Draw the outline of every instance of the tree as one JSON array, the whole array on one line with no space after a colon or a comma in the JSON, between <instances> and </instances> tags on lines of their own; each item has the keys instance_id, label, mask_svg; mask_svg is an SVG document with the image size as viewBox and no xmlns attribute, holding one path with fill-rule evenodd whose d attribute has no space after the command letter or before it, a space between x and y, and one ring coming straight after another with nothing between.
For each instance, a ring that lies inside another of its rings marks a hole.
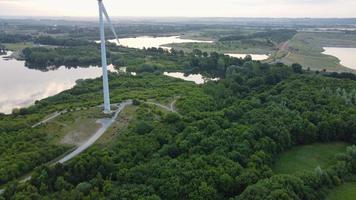
<instances>
[{"instance_id":1,"label":"tree","mask_svg":"<svg viewBox=\"0 0 356 200\"><path fill-rule=\"evenodd\" d=\"M76 190L77 190L85 195L88 195L92 187L93 186L89 183L87 182L81 182L83 183L79 183L76 188Z\"/></svg>"},{"instance_id":2,"label":"tree","mask_svg":"<svg viewBox=\"0 0 356 200\"><path fill-rule=\"evenodd\" d=\"M303 73L302 66L300 64L296 63L294 63L293 65L292 63L292 68L294 72L294 73L298 73L299 74Z\"/></svg>"}]
</instances>

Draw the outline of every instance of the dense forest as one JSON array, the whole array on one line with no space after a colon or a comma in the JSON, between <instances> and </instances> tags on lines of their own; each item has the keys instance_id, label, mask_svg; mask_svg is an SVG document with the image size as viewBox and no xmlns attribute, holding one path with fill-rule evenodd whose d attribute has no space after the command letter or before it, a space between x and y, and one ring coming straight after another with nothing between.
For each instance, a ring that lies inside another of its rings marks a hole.
<instances>
[{"instance_id":1,"label":"dense forest","mask_svg":"<svg viewBox=\"0 0 356 200\"><path fill-rule=\"evenodd\" d=\"M15 43L29 41L31 40L32 36L27 34L8 34L0 32L0 43Z\"/></svg>"},{"instance_id":2,"label":"dense forest","mask_svg":"<svg viewBox=\"0 0 356 200\"><path fill-rule=\"evenodd\" d=\"M334 74L324 74L303 71L300 65L266 64L245 59L231 59L218 54L207 54L199 51L186 55L180 54L173 56L164 51L151 49L145 52L151 56L155 54L160 57L172 57L178 61L186 59L185 63L189 69L220 77L221 81L213 82L200 86L158 75L144 73L138 77L110 75L113 102L128 99L162 99L174 96L180 96L177 102L178 113L168 113L138 104L136 113L128 128L106 147L98 145L67 164L50 167L43 166L36 169L29 182L19 184L14 182L9 184L2 198L7 199L160 199L232 199L240 200L267 199L301 199L311 200L324 199L329 189L341 184L345 178L356 171L356 147L351 145L356 143L356 83L353 79L355 75L343 74L338 77ZM274 173L272 166L277 155L295 146L329 141L344 141L351 146L342 154L336 156L337 162L330 167L299 175L282 175ZM80 105L84 101L87 106L100 103L101 80L97 79L82 82L73 89L39 102L34 106L13 117L25 118L41 111L54 108L61 109L68 105Z\"/></svg>"},{"instance_id":3,"label":"dense forest","mask_svg":"<svg viewBox=\"0 0 356 200\"><path fill-rule=\"evenodd\" d=\"M89 45L94 42L90 42L86 40L81 39L63 38L48 36L40 36L36 38L35 37L34 42L37 44L45 45L62 46L82 46Z\"/></svg>"},{"instance_id":4,"label":"dense forest","mask_svg":"<svg viewBox=\"0 0 356 200\"><path fill-rule=\"evenodd\" d=\"M81 66L82 67L87 67L91 65L99 65L101 61L100 60L100 56L99 51L95 46L92 48L85 47L67 48L55 48L51 49L43 47L26 48L22 50L22 54L26 62L26 66L30 68L43 70L44 71L48 71L49 69L54 67L57 68L61 66L65 66L69 68Z\"/></svg>"},{"instance_id":5,"label":"dense forest","mask_svg":"<svg viewBox=\"0 0 356 200\"><path fill-rule=\"evenodd\" d=\"M356 173L356 75L348 73L333 73L304 71L299 64L287 65L280 63L269 64L253 61L250 56L240 59L213 52L208 53L197 49L187 52L174 50L168 51L161 48L133 49L108 44L108 61L118 67L125 66L128 72L137 72L137 76L115 73L109 73L111 101L117 103L130 99L134 100L134 110L126 128L114 131L116 136L106 143L96 144L84 153L68 163L51 166L47 164L70 150L72 146L59 144L55 137L58 131L47 125L36 127L32 126L55 111L89 109L102 104L102 82L100 78L78 81L74 88L37 102L28 108L15 109L11 115L0 114L0 189L6 189L0 196L0 200L33 199L97 199L178 200L182 199L203 200L276 200L323 200L331 189L344 183L349 176ZM97 38L97 27L57 26L39 26L40 35L32 34L14 34L0 33L0 43L21 43L28 42L36 44L21 51L27 67L45 71L62 66L71 67L85 67L100 64L100 45L85 39ZM343 142L349 147L342 153L335 155L335 161L328 167L316 167L315 170L293 174L280 174L273 169L277 156L295 147L309 144ZM291 39L297 31L284 30L268 30L246 34L226 33L219 41L227 43L238 40L251 44L272 46ZM210 81L203 85L199 85L163 76L164 71L179 71L187 73L200 73L207 77L219 78L219 81ZM157 25L133 26L123 26L122 36L146 33L157 33ZM206 26L190 25L170 26L160 27L161 34L183 31L192 31ZM148 101L167 102L176 100L176 112L169 112L144 104ZM17 182L29 174L32 180L25 182ZM72 120L74 114L70 112L65 117ZM32 26L23 26L21 30L25 31ZM49 34L60 35L56 37Z\"/></svg>"}]
</instances>

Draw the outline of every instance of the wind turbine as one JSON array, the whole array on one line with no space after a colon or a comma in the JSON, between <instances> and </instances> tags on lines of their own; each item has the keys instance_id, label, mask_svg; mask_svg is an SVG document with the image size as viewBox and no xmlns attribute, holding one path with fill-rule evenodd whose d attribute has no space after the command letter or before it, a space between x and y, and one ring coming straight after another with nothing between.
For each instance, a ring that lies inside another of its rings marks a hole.
<instances>
[{"instance_id":1,"label":"wind turbine","mask_svg":"<svg viewBox=\"0 0 356 200\"><path fill-rule=\"evenodd\" d=\"M104 104L104 113L111 113L110 98L109 90L108 77L107 63L106 52L105 28L104 20L104 16L109 24L119 46L119 41L113 25L112 24L108 14L102 1L103 0L98 0L99 10L100 31L101 45L101 59L102 63L103 79L103 84Z\"/></svg>"}]
</instances>

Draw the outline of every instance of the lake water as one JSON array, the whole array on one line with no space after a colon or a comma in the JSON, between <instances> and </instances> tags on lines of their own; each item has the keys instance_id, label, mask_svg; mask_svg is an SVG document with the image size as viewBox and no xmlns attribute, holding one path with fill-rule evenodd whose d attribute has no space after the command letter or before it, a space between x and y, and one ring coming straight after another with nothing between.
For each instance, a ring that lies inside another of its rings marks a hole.
<instances>
[{"instance_id":1,"label":"lake water","mask_svg":"<svg viewBox=\"0 0 356 200\"><path fill-rule=\"evenodd\" d=\"M215 81L220 80L217 78L213 79L204 77L200 74L190 74L186 76L184 73L178 72L164 72L164 75L167 76L180 79L187 81L190 81L195 83L196 84L203 84L207 82L208 81Z\"/></svg>"},{"instance_id":2,"label":"lake water","mask_svg":"<svg viewBox=\"0 0 356 200\"><path fill-rule=\"evenodd\" d=\"M76 68L68 69L64 67L60 67L58 70L45 72L27 68L24 61L18 61L13 59L7 60L2 56L0 56L0 113L10 114L14 108L26 107L32 105L36 100L40 100L54 95L71 88L75 85L77 80L81 79L96 78L101 76L102 72L101 68L97 67L81 68ZM109 66L109 70L114 71L113 66ZM10 55L11 52L7 54Z\"/></svg>"},{"instance_id":3,"label":"lake water","mask_svg":"<svg viewBox=\"0 0 356 200\"><path fill-rule=\"evenodd\" d=\"M125 38L119 39L120 44L125 47L141 49L146 48L151 48L153 47L158 48L160 47L164 49L170 50L172 48L167 46L170 44L179 43L213 43L213 41L196 40L190 39L183 39L178 36L161 37L141 36L142 37ZM269 57L268 55L258 54L239 54L227 53L224 55L228 55L232 57L240 58L244 58L248 55L251 55L253 60L257 60L259 61L268 59ZM118 44L116 39L113 39L108 41L114 43ZM96 41L99 42L101 41Z\"/></svg>"},{"instance_id":4,"label":"lake water","mask_svg":"<svg viewBox=\"0 0 356 200\"><path fill-rule=\"evenodd\" d=\"M325 50L322 54L331 55L338 58L343 66L356 70L356 48L346 48L328 47L324 47L324 51Z\"/></svg>"},{"instance_id":5,"label":"lake water","mask_svg":"<svg viewBox=\"0 0 356 200\"><path fill-rule=\"evenodd\" d=\"M213 41L191 40L193 39L183 39L178 36L160 37L141 36L143 37L129 38L125 38L119 39L119 41L121 45L126 47L142 49L145 48L151 48L153 47L158 48L160 47L166 49L172 49L169 47L165 47L164 45L176 43L213 43ZM115 40L108 40L113 43L117 43L118 42L114 39Z\"/></svg>"},{"instance_id":6,"label":"lake water","mask_svg":"<svg viewBox=\"0 0 356 200\"><path fill-rule=\"evenodd\" d=\"M260 54L238 54L226 53L228 54L224 54L232 57L240 58L244 58L248 55L251 55L252 59L255 60L260 61L268 59L269 57L268 55Z\"/></svg>"}]
</instances>

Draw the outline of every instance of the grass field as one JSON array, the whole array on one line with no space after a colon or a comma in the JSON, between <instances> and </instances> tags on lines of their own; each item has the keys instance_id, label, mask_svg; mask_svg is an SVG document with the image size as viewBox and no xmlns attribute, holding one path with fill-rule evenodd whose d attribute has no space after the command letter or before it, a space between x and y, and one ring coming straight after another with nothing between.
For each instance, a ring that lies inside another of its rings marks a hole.
<instances>
[{"instance_id":1,"label":"grass field","mask_svg":"<svg viewBox=\"0 0 356 200\"><path fill-rule=\"evenodd\" d=\"M347 182L344 184L330 191L329 196L325 199L328 200L355 200L356 198L356 176L354 175L349 182Z\"/></svg>"},{"instance_id":2,"label":"grass field","mask_svg":"<svg viewBox=\"0 0 356 200\"><path fill-rule=\"evenodd\" d=\"M335 57L327 55L321 54L324 50L323 47L356 47L356 34L332 33L316 33L300 32L288 43L288 50L290 53L280 61L287 64L297 63L301 64L305 68L309 68L312 70L323 70L341 72L355 72L350 69L345 67L341 65L339 59Z\"/></svg>"},{"instance_id":3,"label":"grass field","mask_svg":"<svg viewBox=\"0 0 356 200\"><path fill-rule=\"evenodd\" d=\"M268 46L266 43L264 46L263 40L261 43L257 44L250 44L247 42L236 41L226 42L221 42L217 41L213 43L189 43L173 44L165 45L172 47L177 50L182 50L188 52L192 51L194 49L199 49L205 52L231 53L244 54L272 54L276 49L272 46Z\"/></svg>"},{"instance_id":4,"label":"grass field","mask_svg":"<svg viewBox=\"0 0 356 200\"><path fill-rule=\"evenodd\" d=\"M91 109L76 111L72 111L61 115L57 118L50 121L45 125L40 127L50 133L48 137L49 137L51 141L55 144L60 144L64 145L75 146L80 144L93 134L94 134L96 130L101 126L95 122L102 117L100 108L89 108Z\"/></svg>"},{"instance_id":5,"label":"grass field","mask_svg":"<svg viewBox=\"0 0 356 200\"><path fill-rule=\"evenodd\" d=\"M347 144L345 143L338 142L336 143L321 144L319 143L310 145L306 145L294 148L281 154L276 158L274 168L274 172L278 174L295 174L304 171L313 171L316 167L320 167L323 169L328 167L335 163L335 155L338 153L345 152Z\"/></svg>"},{"instance_id":6,"label":"grass field","mask_svg":"<svg viewBox=\"0 0 356 200\"><path fill-rule=\"evenodd\" d=\"M26 42L28 43L4 43L4 44L6 48L7 49L13 51L18 51L23 49L27 47L31 47L35 45L32 43Z\"/></svg>"},{"instance_id":7,"label":"grass field","mask_svg":"<svg viewBox=\"0 0 356 200\"><path fill-rule=\"evenodd\" d=\"M177 50L181 50L189 52L193 49L199 49L208 52L230 53L253 54L272 54L271 58L268 62L282 62L288 64L299 63L306 69L322 71L322 70L340 72L356 72L356 71L345 67L340 64L340 60L338 58L328 55L321 54L324 50L323 47L356 47L356 34L348 34L341 32L330 33L326 32L298 32L288 43L284 51L278 51L276 47L270 46L260 41L251 42L253 41L239 41L221 42L217 40L225 35L248 34L248 32L237 32L237 30L233 31L222 32L217 31L208 31L191 34L186 34L192 37L198 38L201 37L212 38L216 41L213 43L194 43L172 44L165 46L171 46ZM250 34L257 30L250 30ZM221 34L219 37L218 33Z\"/></svg>"},{"instance_id":8,"label":"grass field","mask_svg":"<svg viewBox=\"0 0 356 200\"><path fill-rule=\"evenodd\" d=\"M106 132L97 142L96 144L101 146L101 148L106 148L111 147L114 143L115 140L119 135L121 133L126 129L134 117L137 107L135 106L128 106L120 113L117 119L113 124Z\"/></svg>"}]
</instances>

